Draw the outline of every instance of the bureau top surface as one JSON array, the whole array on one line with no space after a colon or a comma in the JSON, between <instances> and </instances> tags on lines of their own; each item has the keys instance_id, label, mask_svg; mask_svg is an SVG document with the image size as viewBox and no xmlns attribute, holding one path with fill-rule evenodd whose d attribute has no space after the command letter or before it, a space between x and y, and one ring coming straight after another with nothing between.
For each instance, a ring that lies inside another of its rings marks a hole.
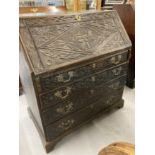
<instances>
[{"instance_id":1,"label":"bureau top surface","mask_svg":"<svg viewBox=\"0 0 155 155\"><path fill-rule=\"evenodd\" d=\"M44 72L51 71L64 66L69 65L80 62L109 53L131 47L131 43L116 11L99 11L97 12L91 12L68 14L60 15L36 16L29 18L20 18L20 39L24 50L28 59L29 64L36 75Z\"/></svg>"}]
</instances>

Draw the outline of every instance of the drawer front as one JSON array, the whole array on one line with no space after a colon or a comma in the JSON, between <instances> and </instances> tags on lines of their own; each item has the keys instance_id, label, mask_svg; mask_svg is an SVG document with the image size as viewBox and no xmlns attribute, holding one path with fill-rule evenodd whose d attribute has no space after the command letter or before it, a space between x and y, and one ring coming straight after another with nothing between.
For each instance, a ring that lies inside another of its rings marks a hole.
<instances>
[{"instance_id":1,"label":"drawer front","mask_svg":"<svg viewBox=\"0 0 155 155\"><path fill-rule=\"evenodd\" d=\"M66 101L62 103L60 103L56 105L49 109L42 112L43 121L44 125L48 125L48 124L53 122L64 117L65 116L78 110L85 107L90 104L95 102L101 98L105 100L107 104L109 104L112 102L110 101L116 99L121 96L122 96L123 90L125 88L121 87L120 89L109 90L107 94L106 91L107 87L111 85L110 83L109 85L105 86L102 87L97 90L96 88L96 90L92 92L90 91L90 95L88 96L83 96L83 94L82 93L76 96L79 98L75 99ZM96 93L92 94L91 93L95 92Z\"/></svg>"},{"instance_id":2,"label":"drawer front","mask_svg":"<svg viewBox=\"0 0 155 155\"><path fill-rule=\"evenodd\" d=\"M50 75L41 76L37 81L37 86L39 91L42 92L56 88L60 87L65 84L67 84L71 82L73 82L81 78L102 70L107 68L112 67L119 64L127 61L128 59L128 52L126 52L112 56L106 57L108 58L101 59L96 62L94 62L85 66L77 68L63 72L54 73Z\"/></svg>"},{"instance_id":3,"label":"drawer front","mask_svg":"<svg viewBox=\"0 0 155 155\"><path fill-rule=\"evenodd\" d=\"M82 79L79 81L65 87L63 87L45 94L41 94L40 97L41 104L41 108L45 108L52 105L63 102L67 100L78 99L78 94L82 92L82 94L86 97L91 95L93 89L100 86L101 85L105 84L104 83L121 76L126 74L127 72L127 64L121 66L119 66L109 70L99 73L93 75L84 79Z\"/></svg>"},{"instance_id":4,"label":"drawer front","mask_svg":"<svg viewBox=\"0 0 155 155\"><path fill-rule=\"evenodd\" d=\"M110 95L109 98L110 100L101 99L97 102L93 104L91 104L85 108L78 111L73 114L69 115L62 119L46 127L46 131L47 139L49 140L53 140L57 137L60 136L67 131L78 126L88 120L94 115L103 110L109 105L111 105L121 100L121 96L118 96L116 100L116 98L110 98Z\"/></svg>"},{"instance_id":5,"label":"drawer front","mask_svg":"<svg viewBox=\"0 0 155 155\"><path fill-rule=\"evenodd\" d=\"M107 82L111 80L119 77L128 73L127 72L128 63L125 63L125 64L115 67L105 71L94 74L86 78L82 79L78 82L74 83L74 87L77 89L86 88L93 88L99 85L102 85Z\"/></svg>"}]
</instances>

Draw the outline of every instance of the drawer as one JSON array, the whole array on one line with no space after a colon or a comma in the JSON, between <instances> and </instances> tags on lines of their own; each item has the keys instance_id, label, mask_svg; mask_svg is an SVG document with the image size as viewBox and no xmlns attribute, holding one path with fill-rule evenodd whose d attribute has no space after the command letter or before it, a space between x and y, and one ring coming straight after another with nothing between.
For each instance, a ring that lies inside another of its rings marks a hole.
<instances>
[{"instance_id":1,"label":"drawer","mask_svg":"<svg viewBox=\"0 0 155 155\"><path fill-rule=\"evenodd\" d=\"M127 61L128 59L128 51L126 51L126 52L107 57L103 59L103 58L97 61L91 63L87 65L81 67L70 69L64 72L65 71L61 71L50 74L40 76L36 81L37 81L37 86L39 91L42 92L53 89L58 88L65 84L67 84L73 82L74 82L79 79L94 73L108 68L111 67L115 66L119 64Z\"/></svg>"},{"instance_id":2,"label":"drawer","mask_svg":"<svg viewBox=\"0 0 155 155\"><path fill-rule=\"evenodd\" d=\"M69 130L70 130L76 127L90 119L94 115L103 110L106 108L108 104L111 105L115 103L120 101L121 100L121 96L120 96L116 99L111 99L110 102L107 100L102 99L102 98L97 102L93 104L91 104L85 108L82 109L72 114L67 116L60 120L46 127L46 132L47 138L49 141L54 139L60 136Z\"/></svg>"},{"instance_id":3,"label":"drawer","mask_svg":"<svg viewBox=\"0 0 155 155\"><path fill-rule=\"evenodd\" d=\"M75 99L73 100L78 100L80 94L82 93L84 97L91 96L91 93L93 93L93 89L94 89L97 87L98 90L98 87L103 85L104 83L121 76L126 74L127 70L127 64L123 64L125 65L119 66L101 73L95 74L91 76L74 83L50 92L44 94L40 94L40 98L41 108L45 108L52 105L62 102L67 101L65 100L70 100Z\"/></svg>"},{"instance_id":4,"label":"drawer","mask_svg":"<svg viewBox=\"0 0 155 155\"><path fill-rule=\"evenodd\" d=\"M83 88L93 88L99 85L102 85L107 82L118 77L123 76L121 75L126 75L127 73L128 63L123 63L125 64L122 64L119 66L114 67L104 71L93 74L90 76L80 80L79 82L74 83L74 88L78 89L76 90Z\"/></svg>"},{"instance_id":5,"label":"drawer","mask_svg":"<svg viewBox=\"0 0 155 155\"><path fill-rule=\"evenodd\" d=\"M65 116L78 110L82 108L87 106L87 105L95 102L101 98L106 101L107 105L109 105L113 99L114 100L115 100L121 97L123 92L124 88L122 87L119 89L112 90L112 89L107 93L105 93L107 88L107 86L104 86L100 88L95 90L94 92L96 93L92 94L91 95L91 91L89 96L83 96L83 94L82 93L78 95L77 94L77 99L69 100L66 101L62 103L60 103L54 106L53 107L43 111L42 114L43 121L44 125L48 125L48 124L53 122L64 117ZM109 85L110 87L110 84Z\"/></svg>"}]
</instances>

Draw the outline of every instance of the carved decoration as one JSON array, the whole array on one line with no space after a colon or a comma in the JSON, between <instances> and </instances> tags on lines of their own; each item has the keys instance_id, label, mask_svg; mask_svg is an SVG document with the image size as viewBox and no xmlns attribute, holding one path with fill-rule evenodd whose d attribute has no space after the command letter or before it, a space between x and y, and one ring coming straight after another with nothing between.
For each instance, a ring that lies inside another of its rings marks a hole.
<instances>
[{"instance_id":1,"label":"carved decoration","mask_svg":"<svg viewBox=\"0 0 155 155\"><path fill-rule=\"evenodd\" d=\"M71 128L75 121L74 119L71 119L61 122L61 125L60 123L58 127L64 130L66 130L70 128Z\"/></svg>"},{"instance_id":2,"label":"carved decoration","mask_svg":"<svg viewBox=\"0 0 155 155\"><path fill-rule=\"evenodd\" d=\"M62 114L66 114L72 111L73 109L73 103L71 102L69 102L66 106L60 107L56 109L56 112Z\"/></svg>"},{"instance_id":3,"label":"carved decoration","mask_svg":"<svg viewBox=\"0 0 155 155\"><path fill-rule=\"evenodd\" d=\"M114 89L119 89L120 87L120 81L118 81L109 86L107 87Z\"/></svg>"},{"instance_id":4,"label":"carved decoration","mask_svg":"<svg viewBox=\"0 0 155 155\"><path fill-rule=\"evenodd\" d=\"M114 64L119 64L120 63L122 59L122 55L120 55L116 56L118 57L114 56L111 58L111 63Z\"/></svg>"},{"instance_id":5,"label":"carved decoration","mask_svg":"<svg viewBox=\"0 0 155 155\"><path fill-rule=\"evenodd\" d=\"M124 29L122 31L122 26L118 17L117 12L114 11L100 12L80 14L80 20L78 21L76 20L75 15L43 17L41 18L26 18L21 21L21 29L27 29L20 32L25 34L23 39L24 43L27 47L28 54L33 65L35 69L35 73L52 69L59 66L62 66L67 63L73 63L78 60L85 59L95 56L100 55L116 50L124 48L126 46L130 46L130 42L126 33Z\"/></svg>"},{"instance_id":6,"label":"carved decoration","mask_svg":"<svg viewBox=\"0 0 155 155\"><path fill-rule=\"evenodd\" d=\"M113 74L118 76L119 75L120 75L122 70L123 70L121 66L120 67L113 69L112 72Z\"/></svg>"},{"instance_id":7,"label":"carved decoration","mask_svg":"<svg viewBox=\"0 0 155 155\"><path fill-rule=\"evenodd\" d=\"M64 90L58 90L54 95L59 98L64 99L68 97L71 92L71 87L68 87Z\"/></svg>"}]
</instances>

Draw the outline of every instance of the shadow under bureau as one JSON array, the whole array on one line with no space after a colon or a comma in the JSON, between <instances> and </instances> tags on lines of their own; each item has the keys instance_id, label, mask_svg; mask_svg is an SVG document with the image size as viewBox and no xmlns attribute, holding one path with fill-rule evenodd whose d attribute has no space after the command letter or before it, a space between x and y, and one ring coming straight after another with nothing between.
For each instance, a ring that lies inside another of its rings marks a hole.
<instances>
[{"instance_id":1,"label":"shadow under bureau","mask_svg":"<svg viewBox=\"0 0 155 155\"><path fill-rule=\"evenodd\" d=\"M39 132L44 145L47 152L51 151L56 143L66 135L93 119L98 115L116 107L119 108L123 107L124 102L122 98L126 77L131 48L131 43L124 28L116 11L96 11L94 12L90 12L56 15L28 16L24 16L20 17L20 76L29 107L28 111Z\"/></svg>"}]
</instances>

